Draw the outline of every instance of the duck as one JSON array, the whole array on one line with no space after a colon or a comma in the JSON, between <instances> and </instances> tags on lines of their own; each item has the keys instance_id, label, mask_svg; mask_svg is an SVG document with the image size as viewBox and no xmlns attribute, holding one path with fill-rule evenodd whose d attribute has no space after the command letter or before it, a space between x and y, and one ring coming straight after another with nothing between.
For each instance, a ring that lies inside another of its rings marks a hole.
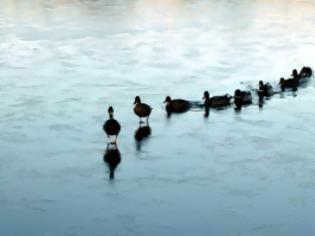
<instances>
[{"instance_id":1,"label":"duck","mask_svg":"<svg viewBox=\"0 0 315 236\"><path fill-rule=\"evenodd\" d=\"M113 143L116 143L117 138L119 133L121 129L121 127L118 121L114 119L114 110L112 106L111 105L108 109L109 118L103 125L103 129L106 134L107 134L108 138L110 138L110 136L115 136L115 139Z\"/></svg>"},{"instance_id":2,"label":"duck","mask_svg":"<svg viewBox=\"0 0 315 236\"><path fill-rule=\"evenodd\" d=\"M210 95L208 91L205 91L204 94L203 98L205 107L209 108L210 107L217 108L226 106L230 105L231 96L227 94L225 95L220 96L216 96L210 97Z\"/></svg>"},{"instance_id":3,"label":"duck","mask_svg":"<svg viewBox=\"0 0 315 236\"><path fill-rule=\"evenodd\" d=\"M168 95L165 99L164 103L166 103L165 108L169 116L172 113L181 113L185 112L190 109L191 105L189 101L182 99L171 99L170 95L169 97Z\"/></svg>"},{"instance_id":4,"label":"duck","mask_svg":"<svg viewBox=\"0 0 315 236\"><path fill-rule=\"evenodd\" d=\"M148 120L151 113L152 109L149 105L146 104L141 102L141 100L139 96L137 96L135 97L134 106L134 112L140 119L140 124L143 123L141 119L142 118L146 117L148 119L146 120L148 124Z\"/></svg>"},{"instance_id":5,"label":"duck","mask_svg":"<svg viewBox=\"0 0 315 236\"><path fill-rule=\"evenodd\" d=\"M281 77L279 83L280 86L282 91L284 91L286 88L293 89L291 90L296 91L299 84L299 79L295 78L287 79L283 79L285 78Z\"/></svg>"},{"instance_id":6,"label":"duck","mask_svg":"<svg viewBox=\"0 0 315 236\"><path fill-rule=\"evenodd\" d=\"M250 91L242 91L238 89L236 91L235 89L234 98L234 102L238 110L239 109L243 106L241 105L244 105L251 104L252 102L252 96Z\"/></svg>"},{"instance_id":7,"label":"duck","mask_svg":"<svg viewBox=\"0 0 315 236\"><path fill-rule=\"evenodd\" d=\"M272 86L268 83L264 84L263 80L259 81L259 86L258 93L259 97L265 97L263 96L269 97L273 95L274 93Z\"/></svg>"},{"instance_id":8,"label":"duck","mask_svg":"<svg viewBox=\"0 0 315 236\"><path fill-rule=\"evenodd\" d=\"M301 70L299 74L300 79L311 77L313 74L312 68L304 66Z\"/></svg>"}]
</instances>

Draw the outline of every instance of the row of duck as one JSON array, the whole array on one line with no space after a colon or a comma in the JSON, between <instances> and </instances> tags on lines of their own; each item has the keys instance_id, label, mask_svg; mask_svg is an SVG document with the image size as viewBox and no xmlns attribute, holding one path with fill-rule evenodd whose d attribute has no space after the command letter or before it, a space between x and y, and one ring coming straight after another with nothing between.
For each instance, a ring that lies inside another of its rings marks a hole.
<instances>
[{"instance_id":1,"label":"row of duck","mask_svg":"<svg viewBox=\"0 0 315 236\"><path fill-rule=\"evenodd\" d=\"M236 89L233 97L228 94L218 96L214 96L210 97L208 90L204 92L203 100L204 100L203 105L207 111L210 108L220 108L224 107L229 106L234 103L236 110L240 110L242 106L247 105L252 103L252 91L243 91ZM281 78L279 82L279 86L282 91L289 89L294 91L297 90L298 86L306 82L313 74L313 70L309 67L304 67L298 72L295 68L292 72L292 78L285 79ZM169 96L167 96L164 101L167 114L170 115L173 113L180 113L185 112L193 106L192 102L182 99L173 99ZM108 137L115 136L115 143L120 130L120 125L118 121L114 119L114 111L113 107L109 107L108 110L109 115L109 119L104 123L103 128ZM136 96L134 103L134 113L138 116L140 120L140 124L143 123L142 118L145 118L147 122L152 111L152 107L147 104L142 102L139 96ZM260 102L263 101L264 97L269 97L275 94L276 92L270 84L259 81L258 89L255 90L257 93Z\"/></svg>"},{"instance_id":2,"label":"row of duck","mask_svg":"<svg viewBox=\"0 0 315 236\"><path fill-rule=\"evenodd\" d=\"M278 88L274 88L268 83L264 83L263 81L259 81L258 88L251 91L242 91L238 89L234 91L234 97L227 94L220 96L210 96L209 92L205 91L203 95L204 103L196 103L182 99L173 99L169 96L166 97L164 102L167 115L169 116L173 113L181 113L187 111L195 106L205 108L205 116L208 116L210 108L218 109L230 106L234 104L236 110L240 110L242 106L251 104L253 99L252 92L254 91L257 95L259 99L259 106L262 106L265 97L270 97L279 92L286 90L297 91L298 86L308 81L308 80L313 74L311 67L303 67L298 74L295 68L292 72L292 77L287 79L282 78L280 79ZM114 118L114 110L111 105L108 109L109 119L104 123L103 128L109 139L114 138L110 143L109 141L103 157L109 168L109 173L110 179L114 179L114 171L121 160L121 156L116 141L121 129L120 123ZM140 96L136 96L134 103L134 113L140 118L140 125L135 134L135 138L137 141L137 149L140 150L141 140L147 137L151 134L151 129L148 123L148 119L152 111L151 105L141 102ZM144 123L141 118L146 118L146 125L141 126Z\"/></svg>"}]
</instances>

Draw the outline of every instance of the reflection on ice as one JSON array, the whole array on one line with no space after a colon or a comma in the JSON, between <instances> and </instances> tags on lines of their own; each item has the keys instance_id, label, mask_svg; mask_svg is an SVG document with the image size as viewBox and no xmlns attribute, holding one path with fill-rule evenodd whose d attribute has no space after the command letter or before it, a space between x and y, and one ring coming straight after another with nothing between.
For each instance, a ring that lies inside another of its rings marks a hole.
<instances>
[{"instance_id":1,"label":"reflection on ice","mask_svg":"<svg viewBox=\"0 0 315 236\"><path fill-rule=\"evenodd\" d=\"M119 164L121 161L121 155L117 145L115 144L108 144L104 154L103 159L107 164L109 169L109 177L110 179L114 179L114 173L116 168Z\"/></svg>"},{"instance_id":2,"label":"reflection on ice","mask_svg":"<svg viewBox=\"0 0 315 236\"><path fill-rule=\"evenodd\" d=\"M144 125L140 124L138 128L136 129L135 133L135 137L137 150L141 150L142 142L151 135L151 126L150 128L149 124Z\"/></svg>"},{"instance_id":3,"label":"reflection on ice","mask_svg":"<svg viewBox=\"0 0 315 236\"><path fill-rule=\"evenodd\" d=\"M310 0L256 0L189 1L185 0L83 0L26 1L4 0L0 2L0 151L0 226L2 235L153 235L230 235L273 236L314 235L314 158L315 122L314 99L315 81L313 77L295 91L280 92L279 77L290 78L292 68L301 68L305 65L314 68L315 42L315 2ZM204 110L203 91L209 91L211 97L228 93L232 96L236 88L252 92L253 103L236 115L231 105L224 109L210 108L210 113ZM104 133L101 127L104 121L104 109L111 106L115 109L115 115L121 126L117 145L109 144L104 153ZM194 106L187 112L165 120L165 108L162 102L167 95L189 101ZM150 117L150 125L141 124L140 128L131 103L136 96L153 108ZM259 80L270 83L276 93L270 99L266 97L261 102L257 92ZM104 157L111 178L117 177L114 184L104 184L104 163L100 156ZM256 109L260 101L265 109ZM203 115L208 115L212 118L204 119Z\"/></svg>"}]
</instances>

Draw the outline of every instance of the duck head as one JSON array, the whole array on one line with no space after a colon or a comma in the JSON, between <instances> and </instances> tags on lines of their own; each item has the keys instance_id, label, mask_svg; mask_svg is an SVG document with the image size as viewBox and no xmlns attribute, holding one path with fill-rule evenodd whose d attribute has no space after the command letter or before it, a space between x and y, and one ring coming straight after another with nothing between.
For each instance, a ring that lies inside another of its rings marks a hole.
<instances>
[{"instance_id":1,"label":"duck head","mask_svg":"<svg viewBox=\"0 0 315 236\"><path fill-rule=\"evenodd\" d=\"M139 96L137 96L136 95L135 100L133 104L140 104L141 102L141 100Z\"/></svg>"},{"instance_id":2,"label":"duck head","mask_svg":"<svg viewBox=\"0 0 315 236\"><path fill-rule=\"evenodd\" d=\"M295 78L299 77L298 76L298 73L296 69L295 68L292 72L292 76Z\"/></svg>"},{"instance_id":3,"label":"duck head","mask_svg":"<svg viewBox=\"0 0 315 236\"><path fill-rule=\"evenodd\" d=\"M205 91L203 96L203 100L207 101L208 100L210 99L210 95L208 91Z\"/></svg>"},{"instance_id":4,"label":"duck head","mask_svg":"<svg viewBox=\"0 0 315 236\"><path fill-rule=\"evenodd\" d=\"M260 80L259 83L259 87L263 87L264 85L264 84L262 80Z\"/></svg>"},{"instance_id":5,"label":"duck head","mask_svg":"<svg viewBox=\"0 0 315 236\"><path fill-rule=\"evenodd\" d=\"M168 103L167 104L171 103L171 97L169 96L167 96L164 101L164 103Z\"/></svg>"},{"instance_id":6,"label":"duck head","mask_svg":"<svg viewBox=\"0 0 315 236\"><path fill-rule=\"evenodd\" d=\"M108 109L108 113L111 119L112 117L113 119L114 110L112 106L111 105Z\"/></svg>"},{"instance_id":7,"label":"duck head","mask_svg":"<svg viewBox=\"0 0 315 236\"><path fill-rule=\"evenodd\" d=\"M283 85L285 83L285 79L282 77L281 76L279 83L281 85Z\"/></svg>"}]
</instances>

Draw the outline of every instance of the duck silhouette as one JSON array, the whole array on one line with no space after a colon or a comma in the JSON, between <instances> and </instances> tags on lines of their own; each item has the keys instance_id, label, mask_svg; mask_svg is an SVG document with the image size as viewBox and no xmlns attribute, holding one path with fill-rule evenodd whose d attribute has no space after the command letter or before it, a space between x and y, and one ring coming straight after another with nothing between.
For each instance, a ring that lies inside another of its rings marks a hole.
<instances>
[{"instance_id":1,"label":"duck silhouette","mask_svg":"<svg viewBox=\"0 0 315 236\"><path fill-rule=\"evenodd\" d=\"M187 111L190 109L191 105L189 101L182 99L174 99L172 100L170 96L167 96L165 99L164 103L166 103L165 108L167 112L168 116L169 115L172 113L182 113Z\"/></svg>"},{"instance_id":2,"label":"duck silhouette","mask_svg":"<svg viewBox=\"0 0 315 236\"><path fill-rule=\"evenodd\" d=\"M104 161L107 165L109 169L109 177L110 179L114 179L114 173L116 168L119 164L121 161L121 155L117 145L108 143L103 158Z\"/></svg>"},{"instance_id":3,"label":"duck silhouette","mask_svg":"<svg viewBox=\"0 0 315 236\"><path fill-rule=\"evenodd\" d=\"M275 94L274 93L272 86L268 83L265 84L261 79L258 84L258 88L257 92L259 100L257 101L259 102L258 104L260 108L262 108L264 103L264 98L266 97L270 97Z\"/></svg>"},{"instance_id":4,"label":"duck silhouette","mask_svg":"<svg viewBox=\"0 0 315 236\"><path fill-rule=\"evenodd\" d=\"M241 109L243 105L247 105L252 103L252 96L250 91L242 91L238 89L236 89L234 95L234 102L236 106L236 109L239 110Z\"/></svg>"},{"instance_id":5,"label":"duck silhouette","mask_svg":"<svg viewBox=\"0 0 315 236\"><path fill-rule=\"evenodd\" d=\"M309 77L311 77L313 74L312 68L304 66L301 70L299 74L299 76L301 79Z\"/></svg>"},{"instance_id":6,"label":"duck silhouette","mask_svg":"<svg viewBox=\"0 0 315 236\"><path fill-rule=\"evenodd\" d=\"M283 77L281 78L280 79L279 84L282 91L285 91L285 89L293 89L291 90L296 91L298 87L299 83L299 79L298 78L284 79Z\"/></svg>"},{"instance_id":7,"label":"duck silhouette","mask_svg":"<svg viewBox=\"0 0 315 236\"><path fill-rule=\"evenodd\" d=\"M299 85L303 83L308 81L307 79L313 75L313 72L311 68L310 67L306 67L304 66L301 70L299 74L295 68L292 72L292 78L287 79L281 78L280 79L279 84L282 91L286 90L287 89L291 89L294 91L296 91Z\"/></svg>"},{"instance_id":8,"label":"duck silhouette","mask_svg":"<svg viewBox=\"0 0 315 236\"><path fill-rule=\"evenodd\" d=\"M261 97L266 97L264 96L268 97L272 96L274 93L272 86L268 83L264 84L265 83L261 80L258 85L259 86L258 91L258 95Z\"/></svg>"},{"instance_id":9,"label":"duck silhouette","mask_svg":"<svg viewBox=\"0 0 315 236\"><path fill-rule=\"evenodd\" d=\"M303 67L300 72L299 75L299 84L302 84L308 82L308 80L313 74L313 72L311 68L309 67Z\"/></svg>"},{"instance_id":10,"label":"duck silhouette","mask_svg":"<svg viewBox=\"0 0 315 236\"><path fill-rule=\"evenodd\" d=\"M152 109L149 105L146 104L141 102L141 100L139 96L136 96L135 99L134 104L135 104L134 108L134 112L140 119L140 124L143 123L141 119L146 117L147 118L146 120L148 124L148 120L151 113Z\"/></svg>"},{"instance_id":11,"label":"duck silhouette","mask_svg":"<svg viewBox=\"0 0 315 236\"><path fill-rule=\"evenodd\" d=\"M109 118L103 125L103 129L106 134L107 134L108 138L110 138L110 136L115 136L114 142L112 143L116 143L118 135L121 129L121 127L118 121L114 119L114 110L112 106L111 105L108 109Z\"/></svg>"},{"instance_id":12,"label":"duck silhouette","mask_svg":"<svg viewBox=\"0 0 315 236\"><path fill-rule=\"evenodd\" d=\"M203 98L204 102L204 106L210 108L220 108L225 106L229 106L231 104L230 102L231 98L228 94L219 96L216 96L210 97L210 95L208 91L205 91L204 94Z\"/></svg>"}]
</instances>

